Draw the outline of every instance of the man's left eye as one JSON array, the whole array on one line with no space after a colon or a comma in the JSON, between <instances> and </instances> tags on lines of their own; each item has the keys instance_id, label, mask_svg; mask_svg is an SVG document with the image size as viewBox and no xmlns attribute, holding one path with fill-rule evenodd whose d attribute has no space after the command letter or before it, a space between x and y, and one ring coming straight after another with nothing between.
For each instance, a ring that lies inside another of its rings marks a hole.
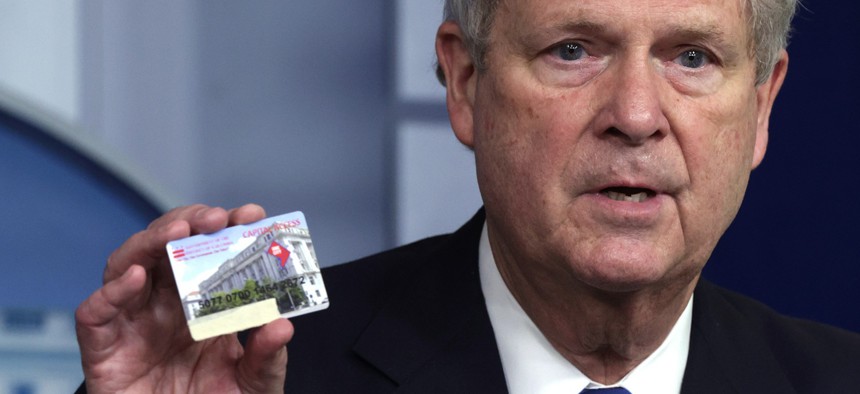
<instances>
[{"instance_id":1,"label":"man's left eye","mask_svg":"<svg viewBox=\"0 0 860 394\"><path fill-rule=\"evenodd\" d=\"M685 51L678 56L675 60L676 63L684 67L691 68L700 68L710 63L711 60L708 54L699 50L691 49Z\"/></svg>"},{"instance_id":2,"label":"man's left eye","mask_svg":"<svg viewBox=\"0 0 860 394\"><path fill-rule=\"evenodd\" d=\"M588 55L582 45L576 42L571 42L569 43L564 43L553 48L553 51L556 56L562 60L567 61L575 61L580 60L584 58Z\"/></svg>"}]
</instances>

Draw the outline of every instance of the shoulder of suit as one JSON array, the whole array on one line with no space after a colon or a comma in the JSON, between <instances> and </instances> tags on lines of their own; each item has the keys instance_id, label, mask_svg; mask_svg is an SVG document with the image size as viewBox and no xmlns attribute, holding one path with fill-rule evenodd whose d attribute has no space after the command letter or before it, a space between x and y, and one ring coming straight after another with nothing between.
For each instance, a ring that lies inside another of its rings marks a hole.
<instances>
[{"instance_id":1,"label":"shoulder of suit","mask_svg":"<svg viewBox=\"0 0 860 394\"><path fill-rule=\"evenodd\" d=\"M788 371L803 371L803 376L828 376L850 374L860 377L856 372L860 370L860 333L855 332L809 320L792 317L780 313L762 303L744 295L704 282L697 290L697 298L700 294L710 299L708 308L713 308L725 324L733 324L734 329L748 332L735 334L755 336L765 343L773 354L774 359ZM726 319L738 320L732 323L725 322Z\"/></svg>"}]
</instances>

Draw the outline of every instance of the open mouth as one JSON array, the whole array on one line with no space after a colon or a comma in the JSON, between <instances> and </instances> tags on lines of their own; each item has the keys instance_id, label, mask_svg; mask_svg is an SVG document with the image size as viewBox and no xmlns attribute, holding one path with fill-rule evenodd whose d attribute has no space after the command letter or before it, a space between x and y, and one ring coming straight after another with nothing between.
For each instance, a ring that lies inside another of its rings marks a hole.
<instances>
[{"instance_id":1,"label":"open mouth","mask_svg":"<svg viewBox=\"0 0 860 394\"><path fill-rule=\"evenodd\" d=\"M615 201L634 202L642 202L651 197L655 196L657 194L652 190L643 188L627 187L610 187L600 191L601 194Z\"/></svg>"}]
</instances>

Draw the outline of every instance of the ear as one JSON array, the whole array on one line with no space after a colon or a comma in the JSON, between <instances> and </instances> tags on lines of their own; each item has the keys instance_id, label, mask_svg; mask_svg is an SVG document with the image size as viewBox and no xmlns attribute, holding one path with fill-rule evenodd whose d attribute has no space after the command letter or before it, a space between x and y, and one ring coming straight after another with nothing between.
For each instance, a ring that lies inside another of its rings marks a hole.
<instances>
[{"instance_id":1,"label":"ear","mask_svg":"<svg viewBox=\"0 0 860 394\"><path fill-rule=\"evenodd\" d=\"M455 22L445 21L438 29L436 39L436 50L439 67L443 70L445 84L447 91L446 97L447 107L452 128L459 141L471 149L474 141L473 128L473 110L477 73L474 63L465 43L461 29Z\"/></svg>"},{"instance_id":2,"label":"ear","mask_svg":"<svg viewBox=\"0 0 860 394\"><path fill-rule=\"evenodd\" d=\"M769 120L774 102L783 84L787 71L789 59L786 50L784 49L779 53L779 58L768 80L757 87L757 114L756 137L752 167L754 169L760 164L764 157L768 141L769 130Z\"/></svg>"}]
</instances>

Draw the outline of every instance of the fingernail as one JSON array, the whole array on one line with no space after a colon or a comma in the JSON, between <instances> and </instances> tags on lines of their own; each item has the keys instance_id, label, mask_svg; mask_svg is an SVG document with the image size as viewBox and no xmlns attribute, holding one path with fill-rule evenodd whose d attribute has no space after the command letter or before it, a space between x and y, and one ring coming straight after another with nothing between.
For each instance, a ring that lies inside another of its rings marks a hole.
<instances>
[{"instance_id":1,"label":"fingernail","mask_svg":"<svg viewBox=\"0 0 860 394\"><path fill-rule=\"evenodd\" d=\"M131 276L133 268L137 265L131 264L121 276L119 279L122 281L126 280L127 279Z\"/></svg>"}]
</instances>

